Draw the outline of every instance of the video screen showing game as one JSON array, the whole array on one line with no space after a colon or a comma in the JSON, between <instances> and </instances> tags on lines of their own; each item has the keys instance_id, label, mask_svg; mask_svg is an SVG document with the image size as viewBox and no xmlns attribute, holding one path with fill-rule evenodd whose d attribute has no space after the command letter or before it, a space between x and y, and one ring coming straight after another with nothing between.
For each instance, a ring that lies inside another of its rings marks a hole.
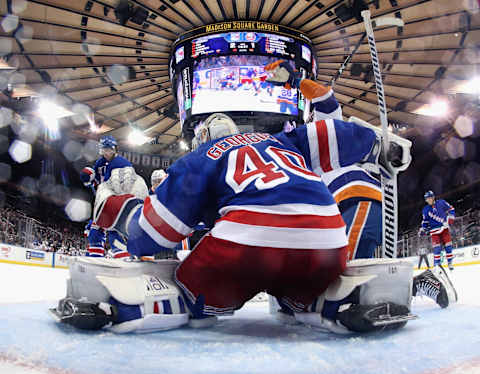
<instances>
[{"instance_id":1,"label":"video screen showing game","mask_svg":"<svg viewBox=\"0 0 480 374\"><path fill-rule=\"evenodd\" d=\"M297 89L289 90L279 86L275 86L266 81L268 75L264 70L265 65L278 60L277 57L250 55L231 55L207 58L194 62L192 89L192 115L198 114L216 112L243 111L252 111L282 113L290 115L298 115L297 94ZM289 61L294 70L294 63Z\"/></svg>"},{"instance_id":2,"label":"video screen showing game","mask_svg":"<svg viewBox=\"0 0 480 374\"><path fill-rule=\"evenodd\" d=\"M185 109L184 100L183 89L182 82L178 82L177 93L177 101L179 114L181 126L183 127L184 122L186 118L186 113Z\"/></svg>"}]
</instances>

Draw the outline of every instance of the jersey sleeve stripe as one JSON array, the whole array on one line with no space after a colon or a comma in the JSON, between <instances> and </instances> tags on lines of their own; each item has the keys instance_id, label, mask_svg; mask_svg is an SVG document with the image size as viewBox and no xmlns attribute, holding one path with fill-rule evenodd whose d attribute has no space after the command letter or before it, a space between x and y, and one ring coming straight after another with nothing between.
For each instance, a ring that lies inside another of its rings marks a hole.
<instances>
[{"instance_id":1,"label":"jersey sleeve stripe","mask_svg":"<svg viewBox=\"0 0 480 374\"><path fill-rule=\"evenodd\" d=\"M328 119L324 121L326 125L328 136L328 147L330 162L332 168L336 169L340 167L339 152L336 132L334 123L334 119Z\"/></svg>"},{"instance_id":2,"label":"jersey sleeve stripe","mask_svg":"<svg viewBox=\"0 0 480 374\"><path fill-rule=\"evenodd\" d=\"M320 166L323 172L327 172L333 169L331 164L330 151L329 146L330 142L327 124L325 119L324 121L318 121L315 123L317 132L317 143L318 145Z\"/></svg>"},{"instance_id":3,"label":"jersey sleeve stripe","mask_svg":"<svg viewBox=\"0 0 480 374\"><path fill-rule=\"evenodd\" d=\"M157 213L153 206L151 198L147 197L145 201L144 206L142 211L142 215L152 228L168 241L177 243L184 239L187 236L178 232L171 226L159 215Z\"/></svg>"},{"instance_id":4,"label":"jersey sleeve stripe","mask_svg":"<svg viewBox=\"0 0 480 374\"><path fill-rule=\"evenodd\" d=\"M177 242L173 242L168 240L158 232L155 228L147 219L143 213L143 209L139 218L138 223L141 229L157 244L162 247L169 248L174 248L177 244Z\"/></svg>"},{"instance_id":5,"label":"jersey sleeve stripe","mask_svg":"<svg viewBox=\"0 0 480 374\"><path fill-rule=\"evenodd\" d=\"M176 231L182 235L185 236L189 235L193 230L183 222L169 210L159 201L156 195L152 195L148 197L155 212L159 216L170 226Z\"/></svg>"},{"instance_id":6,"label":"jersey sleeve stripe","mask_svg":"<svg viewBox=\"0 0 480 374\"><path fill-rule=\"evenodd\" d=\"M317 128L315 123L307 123L306 125L307 131L307 135L309 147L310 155L310 159L313 171L318 174L321 174L323 171L320 165L319 149L317 132Z\"/></svg>"}]
</instances>

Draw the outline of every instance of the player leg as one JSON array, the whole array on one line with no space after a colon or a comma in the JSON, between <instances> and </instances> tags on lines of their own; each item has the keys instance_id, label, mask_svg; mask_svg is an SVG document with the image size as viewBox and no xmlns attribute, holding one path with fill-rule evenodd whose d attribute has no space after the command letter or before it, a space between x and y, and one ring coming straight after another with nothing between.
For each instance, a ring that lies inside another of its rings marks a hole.
<instances>
[{"instance_id":1,"label":"player leg","mask_svg":"<svg viewBox=\"0 0 480 374\"><path fill-rule=\"evenodd\" d=\"M453 251L452 241L449 229L445 229L440 235L442 243L443 243L446 254L446 257L449 269L452 270L454 269L453 264L453 255L452 251Z\"/></svg>"},{"instance_id":2,"label":"player leg","mask_svg":"<svg viewBox=\"0 0 480 374\"><path fill-rule=\"evenodd\" d=\"M114 230L110 230L112 231L108 231L108 238L112 254L114 259L118 259L127 257L131 257L127 250L127 247L125 241L121 235L116 231Z\"/></svg>"},{"instance_id":3,"label":"player leg","mask_svg":"<svg viewBox=\"0 0 480 374\"><path fill-rule=\"evenodd\" d=\"M93 223L88 236L88 247L87 256L92 257L105 257L105 241L106 239L104 230L96 226L95 227Z\"/></svg>"},{"instance_id":4,"label":"player leg","mask_svg":"<svg viewBox=\"0 0 480 374\"><path fill-rule=\"evenodd\" d=\"M190 325L194 327L205 327L215 323L217 316L230 315L259 292L267 288L266 282L272 278L272 268L283 265L283 261L277 262L271 261L269 256L262 255L262 248L247 246L215 238L207 233L198 243L194 250L176 270L176 281L183 293L192 318ZM268 261L263 260L268 257Z\"/></svg>"},{"instance_id":5,"label":"player leg","mask_svg":"<svg viewBox=\"0 0 480 374\"><path fill-rule=\"evenodd\" d=\"M431 234L431 239L433 248L434 258L434 262L433 266L440 266L441 264L441 254L442 248L440 235L438 234Z\"/></svg>"}]
</instances>

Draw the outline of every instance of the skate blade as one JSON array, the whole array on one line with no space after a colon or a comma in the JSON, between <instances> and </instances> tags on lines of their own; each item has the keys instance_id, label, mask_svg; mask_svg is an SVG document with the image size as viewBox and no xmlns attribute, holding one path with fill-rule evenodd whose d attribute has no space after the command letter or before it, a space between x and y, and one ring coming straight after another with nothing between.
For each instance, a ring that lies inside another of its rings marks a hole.
<instances>
[{"instance_id":1,"label":"skate blade","mask_svg":"<svg viewBox=\"0 0 480 374\"><path fill-rule=\"evenodd\" d=\"M412 320L418 319L418 315L410 314L406 315L400 316L381 316L376 320L372 320L371 322L373 326L384 326L392 324L400 323Z\"/></svg>"}]
</instances>

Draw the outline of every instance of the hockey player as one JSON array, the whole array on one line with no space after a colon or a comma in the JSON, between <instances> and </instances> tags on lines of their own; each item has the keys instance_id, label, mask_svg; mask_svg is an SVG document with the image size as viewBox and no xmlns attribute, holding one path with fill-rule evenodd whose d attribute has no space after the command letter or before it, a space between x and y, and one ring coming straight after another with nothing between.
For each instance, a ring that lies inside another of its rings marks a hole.
<instances>
[{"instance_id":1,"label":"hockey player","mask_svg":"<svg viewBox=\"0 0 480 374\"><path fill-rule=\"evenodd\" d=\"M118 193L129 192L138 177L131 163L123 157L117 154L117 143L114 137L108 135L101 138L99 142L99 152L101 156L95 163L93 167L85 167L80 173L80 178L86 187L92 186L96 189L103 183L107 184L108 188ZM123 238L117 231L114 230L107 233L113 257L117 259L130 256L126 249L126 244ZM103 233L103 239L100 239L101 233L97 228L92 233L92 238L93 244L92 251L89 250L89 255L99 257L105 255L105 251L100 249L101 242L105 243L105 233Z\"/></svg>"},{"instance_id":2,"label":"hockey player","mask_svg":"<svg viewBox=\"0 0 480 374\"><path fill-rule=\"evenodd\" d=\"M381 152L381 137L371 130L355 124L334 120L317 121L298 128L287 134L239 133L235 123L225 114L212 114L196 134L198 148L172 165L166 179L144 203L133 194L118 194L108 189L97 194L94 212L95 221L102 227L114 228L128 237L128 252L140 257L171 248L192 232L192 228L201 221L212 228L175 272L175 282L181 290L190 315L190 325L207 327L216 321L216 316L231 314L261 290L265 290L291 307L299 321L311 324L323 324L328 319L333 330L338 329L337 320L342 321L343 330L368 331L377 329L380 322L399 328L408 319L411 288L411 266L398 271L392 289L402 288L401 296L379 301L369 292L362 305L356 288L386 272L390 265L377 263L374 268L383 270L374 275L342 275L346 265L346 243L345 226L335 201L318 174L359 162L376 162ZM111 282L101 278L114 298L102 314L99 304L85 305L75 300L74 307L90 309L91 313L117 325L150 319L152 314L160 314L157 329L165 328L166 312L155 313L155 303L151 306L152 297L123 297L118 278ZM307 313L307 306L320 294L335 304L324 313ZM402 165L407 149L392 142L388 154L393 165ZM356 306L339 313L340 302L349 298L348 303ZM126 300L133 300L144 302L143 306L124 305ZM81 325L81 318L69 316L69 320ZM56 312L63 316L63 309L70 310L59 304ZM128 319L124 310L136 310ZM119 301L114 294L123 298Z\"/></svg>"},{"instance_id":3,"label":"hockey player","mask_svg":"<svg viewBox=\"0 0 480 374\"><path fill-rule=\"evenodd\" d=\"M380 182L365 169L357 165L350 165L327 172L322 174L322 178L335 199L346 225L348 244L348 260L363 258L373 258L376 247L382 244L382 198ZM308 85L308 89L304 89L307 99L311 100L313 109L313 119L316 121L329 118L342 120L342 111L332 89L312 81L305 80L303 84Z\"/></svg>"},{"instance_id":4,"label":"hockey player","mask_svg":"<svg viewBox=\"0 0 480 374\"><path fill-rule=\"evenodd\" d=\"M322 178L334 197L347 227L348 251L348 260L363 258L373 258L376 247L382 244L382 194L379 181L363 167L356 165L351 165L346 167L338 168L322 174ZM441 308L446 308L450 303L457 300L455 289L446 275L438 272L433 273L428 271L414 277L412 291L413 296L420 296L425 295L433 299ZM326 119L342 119L342 111L332 89L310 80L306 79L302 81L303 87L302 92L306 98L311 101L313 110L313 117L315 121ZM283 64L279 61L266 67L266 71L273 71ZM293 83L296 78L294 72L285 67L288 71L288 79L283 79ZM318 299L309 308L313 310L318 309ZM290 313L287 306L281 305L285 312ZM367 165L371 168L378 169L373 165Z\"/></svg>"},{"instance_id":5,"label":"hockey player","mask_svg":"<svg viewBox=\"0 0 480 374\"><path fill-rule=\"evenodd\" d=\"M423 209L422 214L423 219L419 233L421 235L425 235L430 234L434 255L434 267L441 265L441 257L442 245L444 246L449 269L453 271L453 262L452 243L449 226L454 223L455 215L455 209L449 203L442 199L435 199L435 195L432 191L428 191L424 194L424 198L427 204Z\"/></svg>"}]
</instances>

